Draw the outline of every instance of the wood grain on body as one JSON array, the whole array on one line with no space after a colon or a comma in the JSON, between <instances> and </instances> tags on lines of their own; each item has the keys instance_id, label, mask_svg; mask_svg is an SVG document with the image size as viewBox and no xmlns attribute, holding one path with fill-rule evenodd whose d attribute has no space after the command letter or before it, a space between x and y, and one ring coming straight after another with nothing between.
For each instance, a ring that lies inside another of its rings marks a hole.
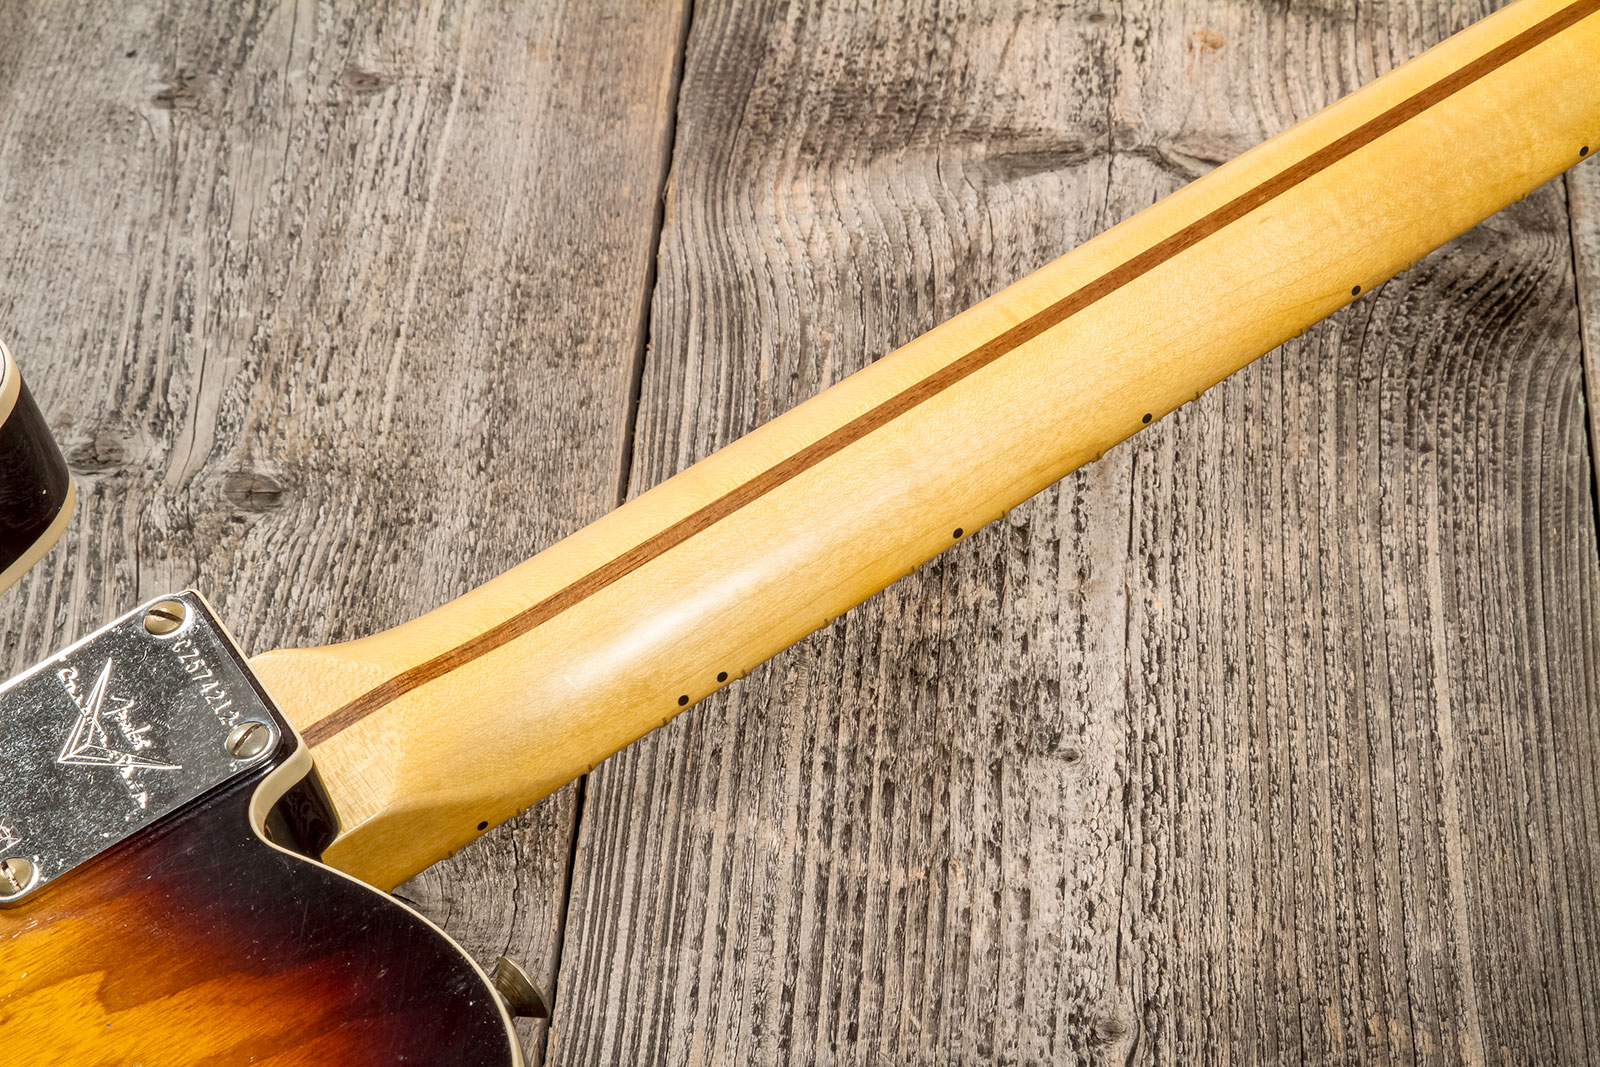
<instances>
[{"instance_id":1,"label":"wood grain on body","mask_svg":"<svg viewBox=\"0 0 1600 1067\"><path fill-rule=\"evenodd\" d=\"M785 414L494 581L400 629L330 649L270 654L256 663L314 746L346 826L329 861L385 887L416 872L746 671L1070 471L1574 163L1600 123L1600 0L1523 0L1238 159Z\"/></svg>"},{"instance_id":2,"label":"wood grain on body","mask_svg":"<svg viewBox=\"0 0 1600 1067\"><path fill-rule=\"evenodd\" d=\"M23 669L146 597L189 586L205 590L249 648L333 642L399 622L478 584L618 503L625 455L682 14L680 5L489 5L451 2L413 7L334 3L115 5L88 12L52 4L0 9L0 331L19 355L81 486L80 510L61 545L0 604L0 675ZM402 890L484 960L509 951L547 984L553 976L575 803L570 790Z\"/></svg>"}]
</instances>

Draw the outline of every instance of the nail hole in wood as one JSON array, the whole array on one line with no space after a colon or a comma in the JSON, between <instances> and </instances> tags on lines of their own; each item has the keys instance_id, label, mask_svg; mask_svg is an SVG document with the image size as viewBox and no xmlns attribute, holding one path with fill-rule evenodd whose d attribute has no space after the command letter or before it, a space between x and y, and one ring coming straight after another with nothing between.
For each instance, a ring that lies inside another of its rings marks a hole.
<instances>
[{"instance_id":1,"label":"nail hole in wood","mask_svg":"<svg viewBox=\"0 0 1600 1067\"><path fill-rule=\"evenodd\" d=\"M478 831L483 831L487 829L490 824L486 821L481 821L477 826Z\"/></svg>"},{"instance_id":2,"label":"nail hole in wood","mask_svg":"<svg viewBox=\"0 0 1600 1067\"><path fill-rule=\"evenodd\" d=\"M1359 285L1357 285L1352 288L1351 293L1352 296L1359 296L1363 288Z\"/></svg>"},{"instance_id":3,"label":"nail hole in wood","mask_svg":"<svg viewBox=\"0 0 1600 1067\"><path fill-rule=\"evenodd\" d=\"M726 682L728 678L728 674L726 671L718 672L717 679L718 683Z\"/></svg>"},{"instance_id":4,"label":"nail hole in wood","mask_svg":"<svg viewBox=\"0 0 1600 1067\"><path fill-rule=\"evenodd\" d=\"M1145 413L1142 418L1142 422L1145 424L1149 424L1152 420L1152 413Z\"/></svg>"},{"instance_id":5,"label":"nail hole in wood","mask_svg":"<svg viewBox=\"0 0 1600 1067\"><path fill-rule=\"evenodd\" d=\"M964 528L956 528L953 532L953 539L959 539L963 536L964 532Z\"/></svg>"},{"instance_id":6,"label":"nail hole in wood","mask_svg":"<svg viewBox=\"0 0 1600 1067\"><path fill-rule=\"evenodd\" d=\"M686 706L689 702L690 699L688 695L681 695L678 699L679 706Z\"/></svg>"}]
</instances>

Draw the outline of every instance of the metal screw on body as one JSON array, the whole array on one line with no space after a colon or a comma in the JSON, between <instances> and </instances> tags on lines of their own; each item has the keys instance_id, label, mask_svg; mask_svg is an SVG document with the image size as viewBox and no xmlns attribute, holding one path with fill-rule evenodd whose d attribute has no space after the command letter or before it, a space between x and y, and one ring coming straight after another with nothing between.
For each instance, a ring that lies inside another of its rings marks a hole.
<instances>
[{"instance_id":1,"label":"metal screw on body","mask_svg":"<svg viewBox=\"0 0 1600 1067\"><path fill-rule=\"evenodd\" d=\"M187 616L187 608L183 603L173 600L167 600L154 605L147 611L144 622L145 629L152 635L161 637L170 636L183 626Z\"/></svg>"},{"instance_id":2,"label":"metal screw on body","mask_svg":"<svg viewBox=\"0 0 1600 1067\"><path fill-rule=\"evenodd\" d=\"M273 731L266 724L256 721L246 721L233 728L226 739L225 746L230 755L238 760L245 761L254 760L266 752L273 739Z\"/></svg>"},{"instance_id":3,"label":"metal screw on body","mask_svg":"<svg viewBox=\"0 0 1600 1067\"><path fill-rule=\"evenodd\" d=\"M19 895L27 890L33 883L35 870L34 865L28 860L17 856L0 861L0 899Z\"/></svg>"}]
</instances>

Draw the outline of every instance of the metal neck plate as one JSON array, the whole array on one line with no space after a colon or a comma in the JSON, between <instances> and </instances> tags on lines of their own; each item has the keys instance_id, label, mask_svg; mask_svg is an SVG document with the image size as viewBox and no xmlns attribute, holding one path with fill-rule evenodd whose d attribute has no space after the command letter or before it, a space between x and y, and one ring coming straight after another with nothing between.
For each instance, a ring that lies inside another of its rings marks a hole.
<instances>
[{"instance_id":1,"label":"metal neck plate","mask_svg":"<svg viewBox=\"0 0 1600 1067\"><path fill-rule=\"evenodd\" d=\"M271 760L283 744L285 729L250 675L241 654L201 596L188 592L147 604L0 687L0 906L20 904L52 881L215 788Z\"/></svg>"}]
</instances>

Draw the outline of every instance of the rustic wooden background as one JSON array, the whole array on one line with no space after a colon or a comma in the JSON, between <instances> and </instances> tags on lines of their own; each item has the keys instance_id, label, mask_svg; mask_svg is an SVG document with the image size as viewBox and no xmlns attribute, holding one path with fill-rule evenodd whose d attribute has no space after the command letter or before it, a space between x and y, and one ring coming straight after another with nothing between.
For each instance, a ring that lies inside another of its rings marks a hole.
<instances>
[{"instance_id":1,"label":"rustic wooden background","mask_svg":"<svg viewBox=\"0 0 1600 1067\"><path fill-rule=\"evenodd\" d=\"M555 990L556 1019L523 1030L535 1062L558 1064L1580 1064L1600 1060L1600 573L1585 385L1599 387L1600 250L1600 168L1582 166L1057 487L402 890L480 956L518 955ZM1091 0L418 4L180 3L0 5L0 323L71 457L83 502L65 542L0 605L0 671L19 669L143 597L190 584L209 592L250 648L331 642L395 623L465 590L1008 282L1487 13L1493 0Z\"/></svg>"}]
</instances>

